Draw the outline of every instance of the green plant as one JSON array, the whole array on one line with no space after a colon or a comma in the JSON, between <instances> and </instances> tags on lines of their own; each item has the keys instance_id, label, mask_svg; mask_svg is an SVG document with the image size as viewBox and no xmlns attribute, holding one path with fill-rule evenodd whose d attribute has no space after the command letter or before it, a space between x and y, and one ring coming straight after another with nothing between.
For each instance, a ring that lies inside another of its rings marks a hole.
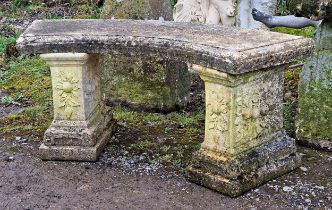
<instances>
[{"instance_id":1,"label":"green plant","mask_svg":"<svg viewBox=\"0 0 332 210\"><path fill-rule=\"evenodd\" d=\"M181 149L177 151L176 152L176 156L174 161L173 162L174 165L179 164L181 163L184 156L183 154L183 150Z\"/></svg>"},{"instance_id":2,"label":"green plant","mask_svg":"<svg viewBox=\"0 0 332 210\"><path fill-rule=\"evenodd\" d=\"M296 29L284 27L276 27L271 29L271 31L282 33L290 34L293 35L302 36L310 38L313 38L315 33L315 28L310 26L311 27L307 27L300 29Z\"/></svg>"},{"instance_id":3,"label":"green plant","mask_svg":"<svg viewBox=\"0 0 332 210\"><path fill-rule=\"evenodd\" d=\"M8 106L9 105L13 103L14 101L14 99L10 96L5 96L1 98L0 103L2 105Z\"/></svg>"},{"instance_id":4,"label":"green plant","mask_svg":"<svg viewBox=\"0 0 332 210\"><path fill-rule=\"evenodd\" d=\"M120 120L125 120L125 121L130 123L134 123L139 121L139 116L137 112L134 112L122 107L115 107L113 110L113 114L115 119Z\"/></svg>"},{"instance_id":5,"label":"green plant","mask_svg":"<svg viewBox=\"0 0 332 210\"><path fill-rule=\"evenodd\" d=\"M173 154L166 154L160 157L159 158L160 161L163 162L168 163L166 162L171 162Z\"/></svg>"},{"instance_id":6,"label":"green plant","mask_svg":"<svg viewBox=\"0 0 332 210\"><path fill-rule=\"evenodd\" d=\"M170 0L171 7L174 8L175 4L176 6L177 1L178 0Z\"/></svg>"},{"instance_id":7,"label":"green plant","mask_svg":"<svg viewBox=\"0 0 332 210\"><path fill-rule=\"evenodd\" d=\"M12 7L20 7L29 5L30 1L29 3L29 0L14 0L12 3Z\"/></svg>"},{"instance_id":8,"label":"green plant","mask_svg":"<svg viewBox=\"0 0 332 210\"><path fill-rule=\"evenodd\" d=\"M280 0L278 1L278 5L277 7L278 13L283 14L287 14L288 12L287 0Z\"/></svg>"},{"instance_id":9,"label":"green plant","mask_svg":"<svg viewBox=\"0 0 332 210\"><path fill-rule=\"evenodd\" d=\"M194 146L195 150L196 151L200 150L201 146L201 144L197 144Z\"/></svg>"},{"instance_id":10,"label":"green plant","mask_svg":"<svg viewBox=\"0 0 332 210\"><path fill-rule=\"evenodd\" d=\"M165 145L161 147L161 149L163 153L167 153L170 149L171 147L167 145Z\"/></svg>"},{"instance_id":11,"label":"green plant","mask_svg":"<svg viewBox=\"0 0 332 210\"><path fill-rule=\"evenodd\" d=\"M135 148L137 149L144 150L149 149L155 145L155 143L150 140L147 139L145 140L137 142L139 143L133 144L130 146L135 149Z\"/></svg>"},{"instance_id":12,"label":"green plant","mask_svg":"<svg viewBox=\"0 0 332 210\"><path fill-rule=\"evenodd\" d=\"M10 37L0 36L0 52L4 52L6 48L7 45L14 44L16 42L16 38L18 37L14 36ZM3 30L3 28L0 29Z\"/></svg>"},{"instance_id":13,"label":"green plant","mask_svg":"<svg viewBox=\"0 0 332 210\"><path fill-rule=\"evenodd\" d=\"M50 124L52 116L52 112L51 105L52 107L51 81L49 68L43 60L35 57L19 57L7 64L1 69L4 73L0 79L0 88L9 95L10 98L1 99L5 103L23 102L31 106L30 107L12 115L9 115L4 118L0 119L0 133L7 134L18 131L22 134L31 134L31 132L42 135L42 134Z\"/></svg>"}]
</instances>

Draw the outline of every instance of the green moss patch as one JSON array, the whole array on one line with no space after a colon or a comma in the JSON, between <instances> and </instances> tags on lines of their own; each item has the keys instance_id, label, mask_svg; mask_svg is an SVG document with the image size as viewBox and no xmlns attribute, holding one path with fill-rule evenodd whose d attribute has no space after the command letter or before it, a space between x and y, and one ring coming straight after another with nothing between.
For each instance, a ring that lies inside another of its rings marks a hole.
<instances>
[{"instance_id":1,"label":"green moss patch","mask_svg":"<svg viewBox=\"0 0 332 210\"><path fill-rule=\"evenodd\" d=\"M20 58L7 64L6 66L1 69L3 75L0 81L0 89L5 92L18 103L25 107L23 110L13 115L10 115L0 120L0 132L6 135L16 134L17 135L33 135L42 136L44 132L51 122L52 116L52 106L51 81L49 68L43 60L35 57L27 57L25 58Z\"/></svg>"},{"instance_id":2,"label":"green moss patch","mask_svg":"<svg viewBox=\"0 0 332 210\"><path fill-rule=\"evenodd\" d=\"M110 143L112 148L117 149L121 148L127 151L132 155L139 155L146 152L150 157L152 161L158 161L164 164L168 165L186 164L190 159L192 153L200 148L199 144L203 141L204 135L204 121L205 115L203 111L197 112L186 112L182 113L174 112L166 115L162 114L141 112L135 112L122 107L115 107L113 110L114 116L117 121L116 130L114 136L122 143L110 141Z\"/></svg>"},{"instance_id":3,"label":"green moss patch","mask_svg":"<svg viewBox=\"0 0 332 210\"><path fill-rule=\"evenodd\" d=\"M314 38L315 28L310 26L311 27L307 27L300 29L296 29L284 27L276 27L271 29L271 31L276 32L288 34L300 36L311 38Z\"/></svg>"},{"instance_id":4,"label":"green moss patch","mask_svg":"<svg viewBox=\"0 0 332 210\"><path fill-rule=\"evenodd\" d=\"M19 0L9 1L5 0L5 1L0 2L0 12L1 16L5 16L10 18L25 19L34 19L37 17L39 18L37 19L48 18L54 19L59 18L99 18L101 10L99 6L97 1L85 0L53 1L47 1L44 4L43 1L35 0L31 1L25 0ZM35 15L38 14L38 16Z\"/></svg>"}]
</instances>

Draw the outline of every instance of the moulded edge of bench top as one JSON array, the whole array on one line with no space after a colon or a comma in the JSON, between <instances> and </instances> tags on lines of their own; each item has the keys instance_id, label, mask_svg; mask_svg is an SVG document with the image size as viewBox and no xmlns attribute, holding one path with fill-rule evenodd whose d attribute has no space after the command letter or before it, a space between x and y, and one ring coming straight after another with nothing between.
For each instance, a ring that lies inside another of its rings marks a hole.
<instances>
[{"instance_id":1,"label":"moulded edge of bench top","mask_svg":"<svg viewBox=\"0 0 332 210\"><path fill-rule=\"evenodd\" d=\"M30 27L21 35L17 42L17 47L22 54L63 53L67 52L88 53L95 53L99 54L108 53L114 54L150 56L158 56L169 59L175 59L216 69L220 71L232 74L239 74L289 63L297 59L309 56L314 51L314 44L313 40L301 37L260 30L252 30L194 23L185 23L162 21L114 20L103 20L42 20L34 21Z\"/></svg>"}]
</instances>

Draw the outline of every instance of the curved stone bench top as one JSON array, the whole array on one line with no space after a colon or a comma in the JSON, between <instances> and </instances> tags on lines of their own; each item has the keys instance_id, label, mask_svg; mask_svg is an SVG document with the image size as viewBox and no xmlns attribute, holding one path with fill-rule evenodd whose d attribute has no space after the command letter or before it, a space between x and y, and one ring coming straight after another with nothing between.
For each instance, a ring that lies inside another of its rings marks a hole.
<instances>
[{"instance_id":1,"label":"curved stone bench top","mask_svg":"<svg viewBox=\"0 0 332 210\"><path fill-rule=\"evenodd\" d=\"M17 47L22 54L60 53L68 52L87 53L106 53L132 55L160 56L164 58L178 59L183 61L216 69L222 72L233 74L238 74L279 65L289 63L300 57L306 57L310 55L314 48L313 40L306 38L259 30L248 30L232 27L225 27L209 25L189 23L151 21L117 20L40 20L34 22L20 37L17 42Z\"/></svg>"}]
</instances>

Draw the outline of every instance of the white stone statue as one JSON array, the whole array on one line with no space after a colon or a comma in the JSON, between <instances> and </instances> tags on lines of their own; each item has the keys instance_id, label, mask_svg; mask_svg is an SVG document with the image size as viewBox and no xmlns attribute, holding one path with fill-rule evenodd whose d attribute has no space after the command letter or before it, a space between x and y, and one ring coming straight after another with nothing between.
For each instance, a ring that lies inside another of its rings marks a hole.
<instances>
[{"instance_id":1,"label":"white stone statue","mask_svg":"<svg viewBox=\"0 0 332 210\"><path fill-rule=\"evenodd\" d=\"M250 28L267 29L267 27L263 24L259 22L254 20L251 13L254 8L258 9L259 11L263 12L268 15L273 15L275 14L278 0L237 0L237 18L236 22L237 26L241 27L242 28Z\"/></svg>"},{"instance_id":2,"label":"white stone statue","mask_svg":"<svg viewBox=\"0 0 332 210\"><path fill-rule=\"evenodd\" d=\"M235 25L235 5L234 0L179 0L175 6L173 15L174 21L181 22L199 22L211 24Z\"/></svg>"},{"instance_id":3,"label":"white stone statue","mask_svg":"<svg viewBox=\"0 0 332 210\"><path fill-rule=\"evenodd\" d=\"M212 24L220 24L229 26L233 26L235 25L242 28L254 28L267 29L262 23L255 21L252 17L251 12L254 7L265 13L269 15L274 15L276 9L277 1L279 0L178 0L173 12L174 21L183 22L198 22Z\"/></svg>"}]
</instances>

